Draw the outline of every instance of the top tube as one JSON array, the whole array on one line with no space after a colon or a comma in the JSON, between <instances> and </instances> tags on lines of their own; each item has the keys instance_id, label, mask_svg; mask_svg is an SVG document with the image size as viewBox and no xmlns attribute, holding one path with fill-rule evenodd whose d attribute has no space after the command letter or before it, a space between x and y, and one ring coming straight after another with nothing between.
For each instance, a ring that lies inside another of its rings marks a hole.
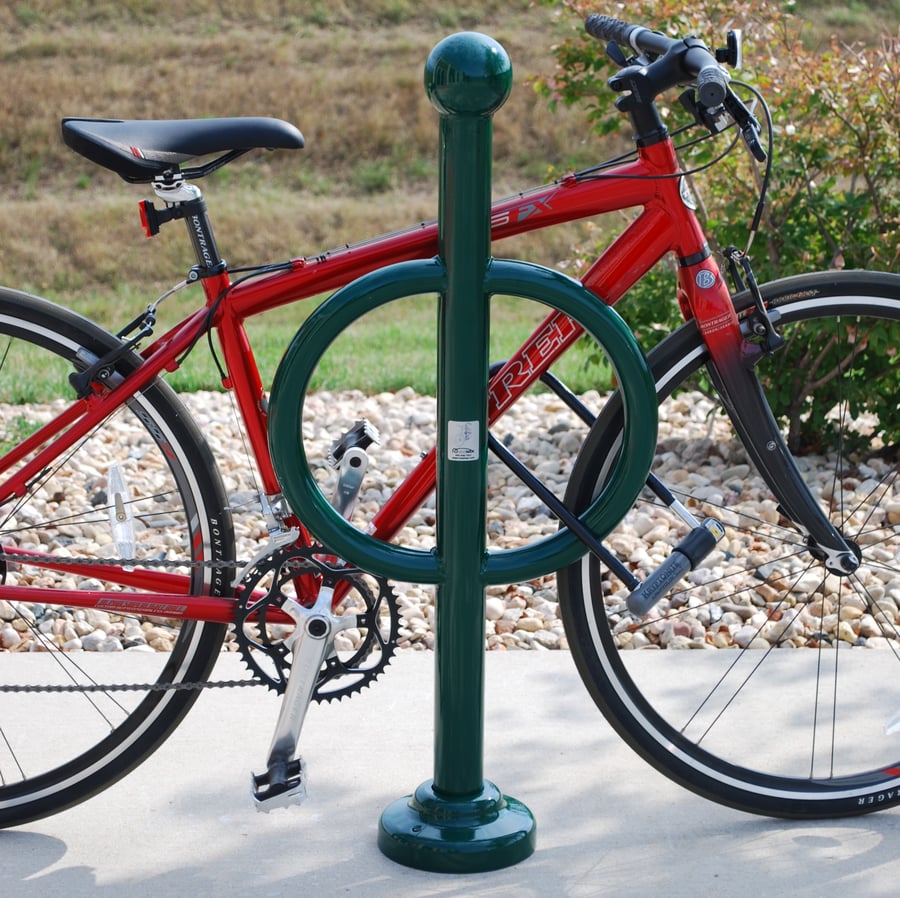
<instances>
[{"instance_id":1,"label":"top tube","mask_svg":"<svg viewBox=\"0 0 900 898\"><path fill-rule=\"evenodd\" d=\"M491 206L491 239L493 243L540 229L625 209L644 206L677 189L678 162L669 141L658 145L638 149L638 159L608 169L601 176L591 173L571 173L557 181L503 198ZM237 317L249 317L279 306L316 295L326 294L375 269L397 262L431 257L437 254L437 222L431 221L358 243L335 248L317 255L291 260L291 270L249 280L233 287L226 300ZM666 177L672 178L668 187L663 186Z\"/></svg>"}]
</instances>

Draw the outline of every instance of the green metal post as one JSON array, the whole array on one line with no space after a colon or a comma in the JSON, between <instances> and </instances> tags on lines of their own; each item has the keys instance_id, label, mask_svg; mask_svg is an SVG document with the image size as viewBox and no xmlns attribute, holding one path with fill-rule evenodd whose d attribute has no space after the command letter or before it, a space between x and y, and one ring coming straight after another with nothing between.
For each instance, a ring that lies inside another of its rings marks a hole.
<instances>
[{"instance_id":1,"label":"green metal post","mask_svg":"<svg viewBox=\"0 0 900 898\"><path fill-rule=\"evenodd\" d=\"M438 331L437 545L446 578L436 589L436 657L435 788L446 794L471 794L482 786L484 591L482 568L486 549L484 530L487 441L487 403L489 327L489 301L484 292L484 278L490 251L489 213L492 121L486 114L458 114L452 109L441 116L439 247L447 269L447 291L440 301ZM432 100L440 96L432 87ZM466 102L467 91L458 98Z\"/></svg>"},{"instance_id":2,"label":"green metal post","mask_svg":"<svg viewBox=\"0 0 900 898\"><path fill-rule=\"evenodd\" d=\"M487 394L489 355L489 298L484 284L490 262L490 227L492 114L507 100L513 75L508 55L499 44L483 35L464 33L445 39L433 50L426 65L426 86L430 99L440 113L440 251L448 278L440 302L438 334L437 549L442 569L436 597L436 658L434 779L420 786L412 797L395 802L382 814L378 843L384 854L411 867L448 872L476 872L508 866L529 856L534 850L535 823L528 809L483 779L484 671L485 510L487 455Z\"/></svg>"}]
</instances>

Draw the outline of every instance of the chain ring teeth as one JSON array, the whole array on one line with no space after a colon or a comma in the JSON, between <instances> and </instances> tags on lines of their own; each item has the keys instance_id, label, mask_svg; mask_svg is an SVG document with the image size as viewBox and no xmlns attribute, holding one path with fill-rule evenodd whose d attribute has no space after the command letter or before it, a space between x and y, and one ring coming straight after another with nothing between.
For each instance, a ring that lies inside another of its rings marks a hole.
<instances>
[{"instance_id":1,"label":"chain ring teeth","mask_svg":"<svg viewBox=\"0 0 900 898\"><path fill-rule=\"evenodd\" d=\"M297 546L279 549L257 562L242 579L235 617L235 637L243 662L257 680L279 695L285 691L290 670L289 652L280 639L272 638L268 627L258 625L259 617L264 621L269 608L280 609L286 597L282 590L282 582L300 574L313 575L333 588L342 582L349 582L366 606L365 611L357 615L357 626L366 630L362 643L348 658L342 659L335 653L327 658L316 684L312 699L318 702L331 702L359 692L376 679L388 665L396 647L400 621L399 607L396 595L387 579L370 574L364 576L377 585L377 591L368 584L358 568L341 568L324 560L334 558L333 554L319 544L308 547ZM386 637L378 627L365 626L378 612L383 605L387 608L389 627ZM249 599L262 581L272 574L272 581L265 596L251 603ZM376 649L380 655L368 667L359 667ZM352 681L336 688L328 688L329 684L341 678L348 678ZM258 659L260 654L267 657L265 669ZM255 628L255 637L247 631L251 627Z\"/></svg>"}]
</instances>

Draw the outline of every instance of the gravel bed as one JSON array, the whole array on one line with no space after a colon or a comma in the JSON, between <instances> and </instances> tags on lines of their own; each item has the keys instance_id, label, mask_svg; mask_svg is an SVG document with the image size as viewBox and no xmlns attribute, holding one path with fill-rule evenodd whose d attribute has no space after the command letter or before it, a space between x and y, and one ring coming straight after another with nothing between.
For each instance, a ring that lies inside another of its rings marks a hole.
<instances>
[{"instance_id":1,"label":"gravel bed","mask_svg":"<svg viewBox=\"0 0 900 898\"><path fill-rule=\"evenodd\" d=\"M625 590L611 586L604 600L617 625L617 639L622 647L719 648L842 641L877 646L900 619L900 583L891 572L897 558L888 558L880 578L868 586L878 602L876 615L862 603L837 602L841 582L794 581L789 598L773 574L759 574L757 586L738 595L715 593L730 565L759 550L758 543L734 533L704 567L688 577L695 588L690 605L669 620L664 602L641 627L624 609ZM327 496L337 476L326 460L333 441L359 418L365 418L382 434L380 444L371 448L369 467L354 520L363 528L434 441L435 402L406 389L392 394L318 393L308 397L303 432L309 464ZM698 394L686 394L668 402L661 421L656 472L684 491L688 504L713 503L727 525L751 514L776 527L779 512L749 468L725 421L710 415L710 404ZM560 496L587 428L555 396L544 394L524 397L492 430ZM228 395L205 392L182 397L216 454L235 513L238 559L252 559L267 539L251 468ZM488 650L556 650L568 648L559 612L554 574L530 582L487 588L485 635ZM163 624L112 617L100 611L78 611L40 621L41 607L34 606L39 623L61 648L104 651L168 649L171 635ZM492 550L515 547L556 532L557 524L543 504L496 461L489 461L488 540ZM619 556L646 571L657 566L684 533L673 529L670 517L652 506L642 506L608 540ZM434 646L434 589L417 584L394 583L402 613L399 646L424 651ZM425 549L434 546L434 506L432 497L404 526L396 542ZM0 649L27 651L23 635L6 622L15 617L0 601ZM891 525L900 521L900 497L882 503ZM587 394L583 400L596 410L603 401L598 394Z\"/></svg>"},{"instance_id":2,"label":"gravel bed","mask_svg":"<svg viewBox=\"0 0 900 898\"><path fill-rule=\"evenodd\" d=\"M749 465L724 416L712 414L712 403L702 395L688 392L667 401L661 413L655 470L700 514L719 516L730 529L726 541L686 580L692 595L680 608L663 600L641 625L625 610L626 590L616 583L603 598L617 628L617 640L622 648L716 648L849 644L879 646L900 626L900 580L893 574L900 562L892 529L900 520L900 496L886 495L875 517L865 522L870 541L884 540L877 563L866 567L859 579L868 601L846 595L846 581L805 570L807 554L799 554L788 569L782 565L785 545L765 535L779 532L779 513L764 484ZM309 460L327 495L335 475L325 461L332 440L356 419L365 416L384 436L381 445L370 450L371 460L357 515L358 526L365 525L434 439L435 401L406 390L377 396L321 393L308 398L304 434ZM524 396L493 431L561 497L587 428L553 395ZM488 588L486 600L486 644L489 649L568 649L559 613L555 574L531 582ZM557 524L544 505L498 462L489 462L488 539L491 549L512 548L556 532ZM645 573L659 565L686 531L666 510L645 503L607 539L620 557ZM433 647L434 590L415 584L396 584L404 617L400 645L424 650ZM407 523L397 541L406 546L434 546L433 500ZM850 502L856 488L861 496L890 471L888 463L875 461L845 478L841 488ZM832 468L823 457L802 459L826 499L835 488ZM734 577L750 558L752 575L742 575L750 585L735 594ZM589 408L600 409L603 397L592 393L582 397ZM209 397L190 397L198 416Z\"/></svg>"}]
</instances>

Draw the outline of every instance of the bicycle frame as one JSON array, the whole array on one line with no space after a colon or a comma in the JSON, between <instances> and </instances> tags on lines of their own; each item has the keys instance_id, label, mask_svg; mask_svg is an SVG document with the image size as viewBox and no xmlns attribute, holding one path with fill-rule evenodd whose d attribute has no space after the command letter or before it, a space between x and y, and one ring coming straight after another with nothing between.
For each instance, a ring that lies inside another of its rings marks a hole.
<instances>
[{"instance_id":1,"label":"bicycle frame","mask_svg":"<svg viewBox=\"0 0 900 898\"><path fill-rule=\"evenodd\" d=\"M208 325L217 331L227 378L224 386L232 390L266 497L277 498L279 487L268 450L265 393L243 322L271 309L333 290L373 270L397 262L434 256L438 250L437 223L428 223L316 256L292 260L289 270L233 284L226 270L202 279L206 303L142 351L144 363L112 389L97 387L0 459L0 503L25 494L30 482L122 403L148 385L158 374L178 367L178 360ZM639 149L637 158L600 174L569 175L556 182L501 201L492 207L492 240L496 241L540 228L629 208L642 207L635 218L590 267L581 280L602 302L612 305L669 251L679 261L678 298L684 317L695 318L715 363L726 369L739 358L742 336L732 301L683 186L673 143L668 139ZM78 565L79 573L145 591L130 595L67 589L66 603L78 607L100 607L122 613L225 622L230 621L234 603L227 599L188 595L188 576L156 571ZM492 423L580 337L583 328L560 312L552 312L490 381L489 418ZM373 519L374 535L389 541L435 487L435 457L432 449ZM39 588L0 585L0 599L31 601L53 600ZM36 554L34 564L58 570L73 570L63 559L48 561ZM37 453L12 474L7 473L33 452Z\"/></svg>"}]
</instances>

